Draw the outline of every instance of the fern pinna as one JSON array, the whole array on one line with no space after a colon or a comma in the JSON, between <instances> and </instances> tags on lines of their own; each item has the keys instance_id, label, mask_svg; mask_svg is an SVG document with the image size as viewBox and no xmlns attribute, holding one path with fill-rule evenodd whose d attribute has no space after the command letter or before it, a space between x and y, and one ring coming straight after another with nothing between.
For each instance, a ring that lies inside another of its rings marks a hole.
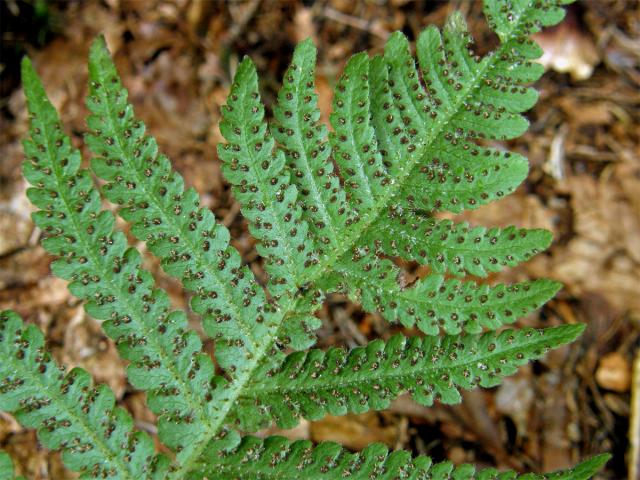
<instances>
[{"instance_id":1,"label":"fern pinna","mask_svg":"<svg viewBox=\"0 0 640 480\"><path fill-rule=\"evenodd\" d=\"M560 287L550 279L496 286L460 278L467 274L480 277L526 260L550 245L550 234L542 230L483 228L441 219L435 213L475 208L511 193L527 175L527 160L518 154L487 147L485 140L503 140L521 135L528 125L521 114L535 103L538 94L526 85L541 76L540 48L528 37L542 27L559 23L564 13L557 0L486 0L484 11L501 45L485 58L477 57L462 17L453 13L442 31L429 26L416 41L416 64L405 35L393 33L381 56L354 55L336 85L330 131L321 123L314 86L316 48L309 40L299 44L284 78L271 125L266 124L255 67L247 57L238 67L220 127L226 142L217 149L224 171L263 259L267 283L259 282L229 242L229 232L186 186L133 111L102 38L95 41L89 56L88 146L92 153L91 172L104 181L101 192L160 262L190 293L192 310L202 318L204 333L215 341L215 361L203 351L200 337L188 327L186 312L171 309L167 293L156 287L140 256L116 227L114 215L101 207L101 195L63 129L30 62L23 61L23 83L30 115L30 138L24 141L24 174L31 186L27 195L37 209L32 218L46 236L42 244L55 257L51 271L69 282L69 291L83 300L87 313L100 321L126 361L130 384L146 392L149 407L158 417L158 437L169 453L156 453L151 437L135 429L130 414L115 405L115 395L104 385L94 386L85 370L57 367L45 349L43 334L11 312L0 313L0 407L36 430L47 448L62 449L66 465L86 478L151 479L213 478L276 479L516 478L517 473L440 463L375 444L356 454L331 443L292 442L281 437L257 438L249 434L270 425L291 428L300 420L383 409L404 391L421 405L461 402L460 389L494 386L521 365L577 338L584 325L567 325L539 330L503 328L550 300ZM423 335L398 335L355 348L312 349L319 321L313 314L331 292L340 292L391 322L419 329ZM600 455L568 470L546 476L526 475L520 478L589 479L608 458ZM401 285L394 257L430 266L430 273L409 286ZM0 454L1 478L11 478L11 460Z\"/></svg>"}]
</instances>

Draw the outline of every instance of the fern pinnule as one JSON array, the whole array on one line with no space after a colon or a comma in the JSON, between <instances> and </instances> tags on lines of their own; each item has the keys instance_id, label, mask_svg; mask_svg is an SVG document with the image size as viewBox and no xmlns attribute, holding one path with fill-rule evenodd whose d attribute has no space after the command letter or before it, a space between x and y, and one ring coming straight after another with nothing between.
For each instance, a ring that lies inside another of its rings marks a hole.
<instances>
[{"instance_id":1,"label":"fern pinnule","mask_svg":"<svg viewBox=\"0 0 640 480\"><path fill-rule=\"evenodd\" d=\"M220 124L220 130L228 143L218 146L218 154L223 163L223 173L232 186L235 197L240 202L243 214L248 221L251 234L261 242L257 252L266 260L265 268L269 276L269 290L276 297L301 285L307 280L307 267L314 263L314 252L313 245L307 234L309 227L298 201L299 190L291 183L291 173L286 168L286 159L283 150L274 150L275 143L264 120L264 110L258 91L258 77L253 63L246 57L238 67L227 103L223 108L223 118Z\"/></svg>"},{"instance_id":2,"label":"fern pinnule","mask_svg":"<svg viewBox=\"0 0 640 480\"><path fill-rule=\"evenodd\" d=\"M291 174L290 181L298 189L298 200L303 212L302 217L308 224L313 240L313 247L317 255L322 255L325 250L331 250L336 244L350 213L351 208L346 201L344 189L340 186L339 177L335 174L329 144L327 140L327 127L320 121L320 112L315 91L315 81L316 47L309 38L299 44L295 49L291 63L284 75L281 89L278 95L278 101L274 108L274 123L272 130L275 139L284 152L288 168Z\"/></svg>"},{"instance_id":3,"label":"fern pinnule","mask_svg":"<svg viewBox=\"0 0 640 480\"><path fill-rule=\"evenodd\" d=\"M376 225L366 234L363 241L375 249L376 254L392 255L430 267L432 271L439 273L447 272L457 276L468 274L484 278L490 273L499 271L507 266L512 267L529 259L549 247L552 239L550 232L543 229L525 229L512 226L501 228L471 227L467 222L457 223L447 220L440 220L420 215L413 215L409 219L391 214L379 219ZM385 235L374 235L382 231Z\"/></svg>"},{"instance_id":4,"label":"fern pinnule","mask_svg":"<svg viewBox=\"0 0 640 480\"><path fill-rule=\"evenodd\" d=\"M512 323L540 307L558 292L560 285L557 281L543 279L506 285L491 285L448 278L440 274L429 274L408 288L400 288L397 278L402 273L390 260L366 257L358 260L357 265L362 265L362 271L338 266L334 274L341 275L341 280L334 288L345 293L371 311L378 311L384 318L393 323L399 323L406 327L416 326L426 335L437 335L442 331L448 334L457 334L461 332L478 333L485 329L494 330Z\"/></svg>"}]
</instances>

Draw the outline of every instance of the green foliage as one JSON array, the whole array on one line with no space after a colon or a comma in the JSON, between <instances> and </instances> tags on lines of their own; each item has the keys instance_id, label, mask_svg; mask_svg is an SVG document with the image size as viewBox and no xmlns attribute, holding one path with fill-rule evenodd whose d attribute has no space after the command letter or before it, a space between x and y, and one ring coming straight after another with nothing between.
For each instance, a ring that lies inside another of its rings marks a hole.
<instances>
[{"instance_id":1,"label":"green foliage","mask_svg":"<svg viewBox=\"0 0 640 480\"><path fill-rule=\"evenodd\" d=\"M162 478L167 469L168 463L166 457L155 457L153 442L149 436L141 432L133 432L133 419L124 409L115 406L115 398L113 393L105 384L92 388L90 376L86 371L77 368L64 375L64 370L56 365L44 348L44 338L42 332L33 325L26 325L13 311L0 312L0 356L3 360L0 366L0 409L13 413L18 421L26 427L37 429L39 438L45 447L52 449L63 448L63 459L66 465L73 470L86 471L88 478L108 477L122 479L151 478ZM0 461L8 462L6 457L0 457ZM0 471L7 469L0 465Z\"/></svg>"},{"instance_id":2,"label":"green foliage","mask_svg":"<svg viewBox=\"0 0 640 480\"><path fill-rule=\"evenodd\" d=\"M101 210L100 196L87 170L80 168L80 153L71 147L70 139L62 133L57 114L49 101L29 61L23 61L23 82L31 118L30 139L24 142L26 160L23 166L25 178L34 186L27 191L28 198L40 210L33 214L33 220L48 237L42 242L45 249L60 258L51 265L55 275L70 281L69 290L84 301L87 313L99 320L104 320L103 329L116 343L121 356L130 362L127 371L128 379L136 388L149 391L148 402L151 409L160 416L159 429L163 442L174 447L186 440L194 430L207 431L207 420L215 406L209 393L214 371L213 361L202 351L202 344L197 334L188 328L185 311L170 311L168 293L154 287L152 275L141 268L142 257L136 249L129 248L124 233L114 229L115 219L109 211Z\"/></svg>"},{"instance_id":3,"label":"green foliage","mask_svg":"<svg viewBox=\"0 0 640 480\"><path fill-rule=\"evenodd\" d=\"M550 349L572 341L583 331L585 325L567 325L544 330L525 329L516 331L488 332L482 335L413 337L393 336L389 341L375 340L364 347L355 348L349 351L339 348L292 353L276 370L259 371L239 400L236 414L243 430L255 431L261 426L268 426L272 419L283 428L296 426L299 416L314 420L327 415L340 415L385 409L402 392L409 391L416 402L430 406L435 401L452 404L461 402L458 388L491 387L499 384L502 377L516 372L518 366L542 355ZM263 420L261 425L254 422Z\"/></svg>"},{"instance_id":4,"label":"green foliage","mask_svg":"<svg viewBox=\"0 0 640 480\"><path fill-rule=\"evenodd\" d=\"M528 474L519 475L514 472L500 472L492 468L477 471L472 465L466 464L455 466L450 462L434 463L429 457L421 456L413 458L405 451L390 452L386 446L379 444L371 444L359 453L351 453L335 443L326 442L314 447L307 441L290 441L285 438L274 436L263 440L246 435L238 446L230 450L222 448L208 453L196 470L199 478L207 475L222 480L226 479L249 478L259 480L296 480L301 478L319 480L341 480L345 478L357 480L428 479L434 480L463 479L496 480L585 480L592 477L609 459L609 455L599 455L584 462L572 469L545 475Z\"/></svg>"},{"instance_id":5,"label":"green foliage","mask_svg":"<svg viewBox=\"0 0 640 480\"><path fill-rule=\"evenodd\" d=\"M13 463L9 454L1 450L0 451L0 480L24 480L24 477L15 477L14 474Z\"/></svg>"},{"instance_id":6,"label":"green foliage","mask_svg":"<svg viewBox=\"0 0 640 480\"><path fill-rule=\"evenodd\" d=\"M484 278L488 273L500 271L506 266L515 266L547 248L551 242L551 236L548 231L541 229L518 229L512 226L502 229L498 228L472 227L466 222L458 224L451 221L418 216L408 219L397 216L389 216L378 220L377 224L368 233L367 241L376 248L376 253L396 256L430 266L433 271L440 273L448 272L452 274L461 276L466 273ZM381 236L376 234L381 231L385 233Z\"/></svg>"},{"instance_id":7,"label":"green foliage","mask_svg":"<svg viewBox=\"0 0 640 480\"><path fill-rule=\"evenodd\" d=\"M93 131L86 136L87 144L96 156L92 161L93 172L109 182L102 190L109 201L122 206L118 214L133 224L132 233L146 242L150 250L162 260L162 266L167 273L180 279L185 287L193 293L192 308L202 316L205 330L209 336L222 339L216 344L216 359L224 368L234 364L239 369L244 357L256 354L256 344L262 337L271 335L269 322L255 320L269 316L264 290L258 286L249 268L242 265L239 253L229 245L229 232L224 226L216 223L213 213L208 209L200 207L200 198L193 188L185 190L183 178L171 169L170 161L159 153L155 139L145 134L145 125L134 118L133 109L127 102L127 92L122 86L103 40L98 40L93 45L90 54L90 92L86 102L91 114L88 119L88 126Z\"/></svg>"},{"instance_id":8,"label":"green foliage","mask_svg":"<svg viewBox=\"0 0 640 480\"><path fill-rule=\"evenodd\" d=\"M528 127L522 113L535 103L537 92L524 85L542 74L539 65L530 62L541 52L528 36L540 26L558 23L563 14L554 1L512 1L509 8L497 1L488 0L484 10L501 43L495 52L479 59L461 16L454 14L441 32L431 26L418 37L415 62L407 39L400 33L392 34L382 56L370 58L363 52L351 58L337 84L330 133L321 122L314 88L316 48L309 40L299 44L284 78L271 126L266 122L254 65L247 57L238 67L220 127L226 142L217 149L224 173L256 240L268 281L261 285L230 242L230 235L171 166L134 112L103 39L95 40L89 55L88 133L84 140L92 153L91 172L104 181L101 192L170 275L180 280L191 296L191 309L201 317L204 333L215 341L215 360L221 375L182 311L171 309L167 293L156 287L137 250L129 247L111 212L101 208L101 195L66 134L29 60L23 61L23 83L30 115L30 138L25 140L24 173L36 211L32 218L47 236L42 245L55 257L52 272L69 282L69 290L83 301L88 314L99 320L125 360L130 384L147 393L148 405L157 416L159 440L170 450L169 456L157 455L148 435L135 431L130 415L115 406L114 394L104 386L92 387L88 374L78 368L65 375L45 352L43 334L8 311L0 315L0 407L37 431L44 446L63 449L65 464L88 478L472 478L515 478L517 474L441 463L372 445L360 453L348 453L338 445L288 441L275 436L262 440L246 435L273 424L292 428L300 419L384 409L403 391L423 405L461 402L460 389L495 386L519 366L573 340L584 330L581 324L541 329L501 329L545 303L561 286L548 279L502 286L448 277L469 274L481 277L526 260L551 244L548 231L475 227L437 218L434 213L474 208L512 192L527 175L526 158L482 146L483 140L514 138ZM398 335L353 349L312 349L319 321L314 314L329 293L341 292L388 320L419 329L422 335ZM408 286L392 257L429 265L431 273ZM602 455L550 478L588 478L607 460Z\"/></svg>"}]
</instances>

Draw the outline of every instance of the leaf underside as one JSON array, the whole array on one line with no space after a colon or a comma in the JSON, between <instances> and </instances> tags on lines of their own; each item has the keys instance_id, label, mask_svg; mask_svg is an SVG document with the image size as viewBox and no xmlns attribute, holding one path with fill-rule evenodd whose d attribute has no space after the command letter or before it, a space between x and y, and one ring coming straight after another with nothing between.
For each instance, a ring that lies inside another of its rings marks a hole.
<instances>
[{"instance_id":1,"label":"leaf underside","mask_svg":"<svg viewBox=\"0 0 640 480\"><path fill-rule=\"evenodd\" d=\"M537 229L478 227L439 218L438 213L473 209L511 193L527 177L528 161L518 154L486 146L492 141L518 137L529 125L522 114L536 102L537 92L526 85L541 76L542 68L532 61L542 53L529 35L563 19L562 1L486 1L485 16L501 42L497 50L480 59L461 15L452 14L442 31L430 26L417 39L414 58L407 37L397 32L389 38L383 54L372 58L363 52L352 57L336 85L330 131L321 123L315 84L316 47L308 40L298 45L284 77L271 123L266 122L254 64L247 58L239 64L219 128L226 141L217 148L223 171L257 244L268 280L261 284L230 242L230 234L172 166L135 112L102 37L90 47L87 145L92 153L91 171L81 168L80 152L73 148L29 60L23 61L23 80L30 116L30 136L24 143L28 197L37 209L32 218L45 234L44 248L58 258L51 266L104 328L126 361L129 382L147 394L149 408L158 416L158 438L172 453L158 456L149 435L135 431L131 417L116 405L113 393L105 386L93 387L87 373L77 368L64 375L45 351L43 334L11 312L0 313L0 348L6 361L0 367L0 407L37 432L45 447L62 449L65 464L88 478L253 478L257 479L332 478L589 478L607 459L596 456L573 469L543 477L440 463L373 444L360 453L349 453L338 445L292 442L276 436L261 440L244 434L275 424L288 429L304 419L385 409L403 391L423 405L461 402L460 389L495 386L521 365L575 339L585 328L579 324L540 329L503 329L551 299L561 285L546 279L496 286L462 277L483 277L531 258L551 245L550 233ZM328 294L340 292L393 323L419 329L421 336L398 335L352 349L312 349L320 323L315 314ZM114 215L101 207L101 194L117 207L117 214L131 224L131 231L159 259L165 272L181 281L191 298L190 307L201 319L204 333L215 341L215 363L187 322L187 312L171 309L167 292L156 287L139 254L115 225ZM428 266L429 274L406 286L397 259ZM92 173L104 181L99 191L93 183Z\"/></svg>"}]
</instances>

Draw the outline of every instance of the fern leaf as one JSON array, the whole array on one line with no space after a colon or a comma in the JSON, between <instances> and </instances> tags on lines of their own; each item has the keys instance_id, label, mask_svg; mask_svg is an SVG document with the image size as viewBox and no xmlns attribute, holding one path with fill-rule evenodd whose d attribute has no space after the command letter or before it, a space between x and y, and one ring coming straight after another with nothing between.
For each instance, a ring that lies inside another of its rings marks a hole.
<instances>
[{"instance_id":1,"label":"fern leaf","mask_svg":"<svg viewBox=\"0 0 640 480\"><path fill-rule=\"evenodd\" d=\"M540 26L558 22L561 14L555 2L514 0L513 10L488 0L484 10L501 43L494 53L478 58L462 16L452 14L443 30L428 29L418 38L415 60L405 35L392 34L381 57L353 56L336 88L331 135L321 123L314 83L316 49L309 40L298 45L280 91L271 135L265 118L254 65L246 58L238 67L220 127L227 142L218 149L224 172L265 262L267 281L263 288L229 242L229 233L186 185L135 115L102 38L95 42L90 52L89 128L86 140L94 155L92 170L107 182L102 191L169 273L182 281L192 295L192 309L202 316L205 332L216 341L215 356L226 377L215 376L213 359L202 351L202 342L187 324L185 312L171 310L166 292L154 288L151 274L141 269L141 256L114 227L114 215L100 209L100 197L70 140L62 134L58 118L28 60L22 67L31 120L31 140L25 141L25 175L32 186L27 195L40 210L33 217L46 234L45 249L59 257L52 268L86 304L87 313L100 320L126 360L131 384L147 392L150 409L159 416L159 439L175 451L174 462L154 456L148 437L139 445L127 414L114 407L113 395L102 386L90 391L87 373L72 371L71 396L50 386L67 379L39 371L31 381L17 384L14 364L28 358L31 371L43 361L42 338L13 317L7 322L24 340L1 343L16 358L1 366L0 403L40 429L43 442L76 451L85 439L71 445L53 442L61 428L83 428L92 446L73 465L90 475L163 476L168 479L211 478L516 478L515 473L440 464L375 445L353 455L334 445L242 437L240 433L269 425L292 426L300 419L386 408L399 393L407 391L422 405L460 402L460 389L495 385L521 364L577 337L583 326L493 332L543 304L560 286L549 280L493 286L447 278L445 274L482 276L522 261L548 246L551 237L541 230L474 228L432 216L439 211L459 212L498 199L517 188L529 170L525 157L482 146L487 139L513 138L528 127L522 113L534 103L538 94L524 85L541 72L531 61L541 52L527 37ZM379 311L387 320L423 330L425 338L397 336L356 349L305 350L313 344L319 321L314 315L327 294L344 291L368 311ZM50 418L37 424L32 404L49 414L51 407L78 413L90 402L88 414L50 430ZM433 272L408 287L390 255L428 265ZM605 460L596 458L556 478L586 478ZM104 407L114 422L99 422L91 409ZM133 460L114 446L136 445ZM96 463L101 454L109 462Z\"/></svg>"},{"instance_id":2,"label":"fern leaf","mask_svg":"<svg viewBox=\"0 0 640 480\"><path fill-rule=\"evenodd\" d=\"M0 450L0 480L25 480L23 476L18 477L14 476L14 468L13 463L9 454L2 450Z\"/></svg>"},{"instance_id":3,"label":"fern leaf","mask_svg":"<svg viewBox=\"0 0 640 480\"><path fill-rule=\"evenodd\" d=\"M400 33L392 36L385 50L385 56L372 59L354 60L354 68L362 69L369 63L367 78L371 100L369 115L360 115L370 119L377 146L370 146L379 156L386 171L379 176L392 178L387 188L376 188L365 217L355 223L328 254L306 263L308 267L305 282L312 290L321 283L331 285L337 275L345 283L351 282L348 272L362 290L362 297L372 299L367 308L380 296L378 285L371 282L382 274L386 280L394 277L394 271L378 268L367 280L360 270L368 264L352 264L352 257L359 257L383 236L376 228L389 211L401 222L424 211L447 210L457 212L465 208L472 208L501 197L513 190L525 177L528 169L526 159L518 155L478 146L472 141L488 136L479 129L468 127L475 122L487 122L496 137L507 138L520 133L527 123L518 113L531 105L531 94L519 87L524 100L520 103L512 99L509 106L500 105L492 118L485 118L490 105L478 104L479 91L496 77L506 81L501 62L513 40L522 38L527 27L526 19L538 6L528 5L506 34L509 39L492 54L480 60L467 51L471 47L464 23L457 15L448 22L443 36L434 28L426 30L417 46L418 59L426 86L422 86L406 40ZM355 141L351 140L352 146L340 166L341 170L365 171L361 156L354 156ZM240 116L250 117L252 109L259 113L262 120L262 105L248 103L243 110L237 102L233 104L236 128L249 123L240 121ZM222 131L230 143L220 149L223 161L228 162L234 157L230 150L238 147L229 127ZM250 148L244 148L241 155L247 164L257 163ZM489 255L485 262L478 259L484 271L491 271L494 259ZM241 89L237 80L230 98L237 97ZM380 302L382 306L393 308L393 299ZM420 292L407 290L405 296L418 297ZM335 134L342 138L347 142L350 137L343 131ZM251 72L250 86L255 91L255 74ZM247 195L243 203L255 202L252 195ZM239 78L248 67L240 67ZM343 105L347 97L336 97ZM503 119L508 119L508 126L501 126ZM299 289L301 281L292 285ZM461 316L454 310L450 315ZM277 158L280 154L277 150L273 155Z\"/></svg>"},{"instance_id":4,"label":"fern leaf","mask_svg":"<svg viewBox=\"0 0 640 480\"><path fill-rule=\"evenodd\" d=\"M219 146L218 153L223 163L223 171L228 181L232 184L235 197L241 203L243 216L250 222L250 233L260 241L258 252L266 261L266 270L270 276L269 285L271 293L277 297L286 291L295 290L307 282L307 270L318 261L312 243L307 237L309 226L298 203L298 190L291 182L289 171L285 167L285 154L279 150L274 153L274 142L264 121L264 108L260 101L255 65L247 58L239 65L227 104L223 109L223 118L219 128L229 143Z\"/></svg>"},{"instance_id":5,"label":"fern leaf","mask_svg":"<svg viewBox=\"0 0 640 480\"><path fill-rule=\"evenodd\" d=\"M475 124L482 123L493 137L508 138L520 133L527 125L519 113L532 105L532 95L529 89L515 84L509 86L523 98L519 103L515 98L498 106L477 100L483 98L480 91L493 81L506 82L510 77L514 83L520 79L507 76L506 65L519 64L519 49L513 50L513 44L522 39L530 27L526 19L545 14L532 4L518 5L524 9L518 18L503 31L504 43L492 54L479 61L466 50L472 46L467 42L453 41L454 37L467 38L466 28L461 18L455 15L448 23L444 35L448 41L446 49L441 36L435 27L429 28L419 37L417 54L425 86L421 85L405 38L400 34L393 35L383 56L372 59L369 75L372 96L371 113L377 141L387 171L394 180L392 186L376 204L370 220L359 225L359 231L342 243L347 250L362 246L360 235L368 231L375 236L374 220L391 209L403 215L412 210L448 210L456 212L499 198L513 190L527 175L526 159L517 155L480 147L469 141L488 135ZM339 251L319 265L330 269ZM533 78L535 72L528 72L527 81ZM509 56L510 62L500 60Z\"/></svg>"},{"instance_id":6,"label":"fern leaf","mask_svg":"<svg viewBox=\"0 0 640 480\"><path fill-rule=\"evenodd\" d=\"M147 434L133 431L133 420L127 412L115 406L115 398L113 393L105 384L92 388L89 374L84 370L77 368L64 375L44 347L44 335L35 325L26 325L14 311L0 312L0 355L3 360L0 366L0 409L13 413L22 425L37 429L40 440L48 448L54 449L63 448L63 459L66 466L73 470L85 473L84 478L144 479L162 478L167 471L168 459L162 456L155 456L153 442ZM0 472L6 471L0 464Z\"/></svg>"},{"instance_id":7,"label":"fern leaf","mask_svg":"<svg viewBox=\"0 0 640 480\"><path fill-rule=\"evenodd\" d=\"M333 112L330 116L330 121L334 131L329 136L334 158L344 181L344 189L349 202L358 210L360 215L368 214L391 181L382 162L370 116L369 57L363 52L351 57L337 85L333 102Z\"/></svg>"},{"instance_id":8,"label":"fern leaf","mask_svg":"<svg viewBox=\"0 0 640 480\"><path fill-rule=\"evenodd\" d=\"M389 68L382 56L376 56L370 61L369 77L371 96L371 119L383 164L394 181L407 175L407 168L414 164L421 156L426 149L425 138L417 135L423 131L422 121L414 116L403 116L402 114L406 108L405 104L400 104L395 96L406 99L406 93L402 91L392 91L389 85L396 85L390 77ZM377 209L383 207L398 191L390 187L376 205ZM409 125L413 121L415 125Z\"/></svg>"},{"instance_id":9,"label":"fern leaf","mask_svg":"<svg viewBox=\"0 0 640 480\"><path fill-rule=\"evenodd\" d=\"M442 37L436 28L427 29L418 41L417 52L426 86L422 86L405 37L400 33L392 35L385 49L385 56L372 59L369 76L373 95L371 115L383 162L394 181L377 203L377 209L367 221L355 226L353 236L348 236L343 244L350 246L344 256L325 267L342 277L340 284L349 288L367 309L374 308L387 317L412 326L416 314L421 330L434 334L438 332L438 322L448 334L460 331L465 315L464 303L452 302L446 317L439 315L437 309L426 304L424 294L438 294L427 287L436 283L439 277L433 277L428 283L418 282L413 288L401 289L394 283L397 275L390 262L371 259L370 249L392 240L379 229L388 214L398 223L420 215L422 211L449 210L455 212L478 206L501 197L513 190L526 176L528 168L525 157L476 146L471 140L488 137L482 131L468 127L474 122L485 122L496 137L509 138L522 132L527 123L518 113L531 105L530 94L520 92L526 99L520 103L513 101L509 111L502 105L493 117L485 115L488 105L476 104L476 94L493 76L502 74L494 64L501 56L504 45L486 59L478 60L467 51L471 46L464 22L459 16L453 16L447 23ZM501 305L489 305L481 312L470 312L470 331L477 331L480 325L497 327L506 321L512 321L513 310L496 311ZM492 266L500 262L493 254L484 259L473 257L464 265L478 273L495 270ZM512 36L521 37L526 21L513 24ZM441 248L431 260L446 262L446 248ZM524 290L514 289L511 298L520 297L524 301L528 295ZM452 254L452 263L465 261L460 254ZM442 293L449 297L453 294L443 289ZM547 300L546 291L538 299ZM435 264L435 271L444 271Z\"/></svg>"},{"instance_id":10,"label":"fern leaf","mask_svg":"<svg viewBox=\"0 0 640 480\"><path fill-rule=\"evenodd\" d=\"M394 255L409 261L416 261L421 264L429 265L434 272L441 273L447 272L457 275L469 274L485 278L488 273L499 271L506 266L515 266L549 247L552 238L549 231L542 229L519 229L512 226L502 229L497 228L471 227L466 222L458 224L448 220L438 220L418 215L412 216L396 216L391 211L388 216L381 217L366 238L377 255Z\"/></svg>"},{"instance_id":11,"label":"fern leaf","mask_svg":"<svg viewBox=\"0 0 640 480\"><path fill-rule=\"evenodd\" d=\"M571 469L544 475L529 474L519 475L512 471L500 472L492 468L477 471L472 465L466 464L455 466L450 462L434 463L429 457L419 456L412 459L410 453L402 450L391 452L383 444L372 444L359 453L351 453L335 443L327 442L314 446L308 441L290 441L283 437L270 437L263 439L247 436L233 449L210 450L202 460L200 468L196 471L199 478L211 476L221 480L228 479L249 478L257 480L296 480L303 478L322 480L341 480L345 478L356 480L367 480L372 479L389 480L398 478L443 480L447 479L512 480L586 480L598 471L608 459L608 455L595 456Z\"/></svg>"},{"instance_id":12,"label":"fern leaf","mask_svg":"<svg viewBox=\"0 0 640 480\"><path fill-rule=\"evenodd\" d=\"M560 283L549 280L539 280L508 285L501 284L494 286L450 279L438 274L431 274L407 288L402 288L397 280L401 271L388 260L369 255L358 256L358 251L350 259L351 265L336 268L336 277L329 277L327 281L338 281L334 289L348 294L353 300L361 303L366 311L377 311L390 322L397 322L407 327L416 326L427 335L437 335L441 330L450 335L464 331L468 333L480 333L483 329L494 330L504 325L509 324L540 307L555 295L561 287Z\"/></svg>"},{"instance_id":13,"label":"fern leaf","mask_svg":"<svg viewBox=\"0 0 640 480\"><path fill-rule=\"evenodd\" d=\"M238 251L229 245L229 232L223 225L217 224L211 210L200 207L199 195L193 188L185 191L183 178L172 169L169 160L158 152L158 147L154 138L145 134L145 124L135 118L133 108L127 101L127 91L122 87L115 67L103 39L99 38L92 46L89 59L90 77L90 88L87 105L92 114L87 121L94 133L86 137L88 145L98 157L93 159L92 166L97 175L110 182L102 188L107 198L122 207L119 212L122 217L133 224L132 232L140 239L146 241L150 250L161 259L164 270L182 281L183 285L194 294L191 303L194 311L202 315L205 332L216 340L216 359L231 377L242 371L247 359L256 354L258 340L263 336L274 336L272 314L267 305L264 291L256 282L251 270L243 265Z\"/></svg>"},{"instance_id":14,"label":"fern leaf","mask_svg":"<svg viewBox=\"0 0 640 480\"><path fill-rule=\"evenodd\" d=\"M404 210L412 211L416 210L432 213L443 211L459 213L466 209L473 209L499 199L513 192L526 177L528 172L528 164L525 158L513 153L505 153L492 149L483 149L475 145L464 143L470 151L471 156L483 156L482 161L473 162L474 158L464 160L452 151L452 146L457 146L463 143L455 139L452 134L445 134L443 138L433 142L433 154L426 156L418 170L403 183L399 206Z\"/></svg>"},{"instance_id":15,"label":"fern leaf","mask_svg":"<svg viewBox=\"0 0 640 480\"><path fill-rule=\"evenodd\" d=\"M561 22L565 15L565 10L561 7L571 3L575 0L540 0L533 9L528 0L516 0L511 3L511 8L505 8L502 0L485 0L483 10L490 27L498 36L502 43L509 43L513 58L502 59L503 62L512 61L514 65L532 71L528 81L534 81L543 73L540 67L530 62L521 65L513 60L521 60L525 58L538 58L542 53L539 46L528 37L544 28L555 25ZM519 34L517 38L513 33ZM538 77L532 76L537 73Z\"/></svg>"},{"instance_id":16,"label":"fern leaf","mask_svg":"<svg viewBox=\"0 0 640 480\"><path fill-rule=\"evenodd\" d=\"M430 406L436 400L447 404L460 403L459 389L470 389L477 386L490 387L498 385L504 376L512 375L522 365L545 354L548 350L573 341L583 332L584 324L538 329L506 330L500 333L491 332L481 335L430 337L421 338L396 335L386 342L375 340L364 347L359 347L348 351L338 348L291 353L278 370L259 371L239 399L236 414L244 431L253 431L268 426L274 421L282 428L291 428L297 424L299 417L317 420L328 414L339 415L386 409L399 394L408 391L419 404Z\"/></svg>"},{"instance_id":17,"label":"fern leaf","mask_svg":"<svg viewBox=\"0 0 640 480\"><path fill-rule=\"evenodd\" d=\"M326 141L327 133L326 126L319 122L320 112L317 103L317 95L314 91L315 79L316 47L309 38L296 46L291 64L284 75L283 84L278 96L278 103L274 110L275 124L273 130L274 137L284 152L287 164L291 174L291 183L297 187L304 218L315 238L315 247L319 255L337 243L337 237L341 234L348 210L344 192L334 171L333 164L330 158L331 149Z\"/></svg>"},{"instance_id":18,"label":"fern leaf","mask_svg":"<svg viewBox=\"0 0 640 480\"><path fill-rule=\"evenodd\" d=\"M488 56L478 61L474 54L472 41L463 18L458 12L449 17L441 35L436 28L428 28L420 36L417 43L417 53L427 85L430 81L439 82L441 96L436 98L442 101L442 107L453 114L453 121L458 131L456 136L470 138L491 138L506 139L518 137L526 130L528 123L519 113L531 107L535 101L528 90L522 93L522 87L515 91L523 97L521 102L513 101L509 103L510 109L506 109L504 105L498 107L486 101L481 94L482 85L486 86L493 78L503 73L496 70L492 64L493 56ZM477 89L473 98L468 99L464 107L460 109L460 101L468 92L468 88ZM524 25L515 22L509 35L521 35L520 30ZM475 82L481 77L485 77L477 86ZM504 48L506 44L501 44L500 51Z\"/></svg>"},{"instance_id":19,"label":"fern leaf","mask_svg":"<svg viewBox=\"0 0 640 480\"><path fill-rule=\"evenodd\" d=\"M168 295L162 290L153 288L152 275L141 268L142 258L137 250L128 248L124 233L113 230L114 218L110 212L100 210L100 199L88 172L80 168L80 153L71 147L70 139L62 133L58 117L29 61L23 61L23 82L31 118L30 127L31 139L24 142L26 160L23 167L26 179L34 186L26 192L32 203L41 210L33 214L34 221L48 236L42 243L46 250L60 258L52 264L53 272L59 277L70 281L69 288L72 293L85 301L85 309L94 318L104 320L103 329L116 343L122 357L131 362L127 370L129 381L137 388L149 391L148 401L151 409L160 416L159 430L162 441L173 447L187 444L193 432L206 432L208 419L214 406L209 392L214 370L212 360L201 351L202 345L197 335L189 329L185 313L181 311L170 312Z\"/></svg>"}]
</instances>

